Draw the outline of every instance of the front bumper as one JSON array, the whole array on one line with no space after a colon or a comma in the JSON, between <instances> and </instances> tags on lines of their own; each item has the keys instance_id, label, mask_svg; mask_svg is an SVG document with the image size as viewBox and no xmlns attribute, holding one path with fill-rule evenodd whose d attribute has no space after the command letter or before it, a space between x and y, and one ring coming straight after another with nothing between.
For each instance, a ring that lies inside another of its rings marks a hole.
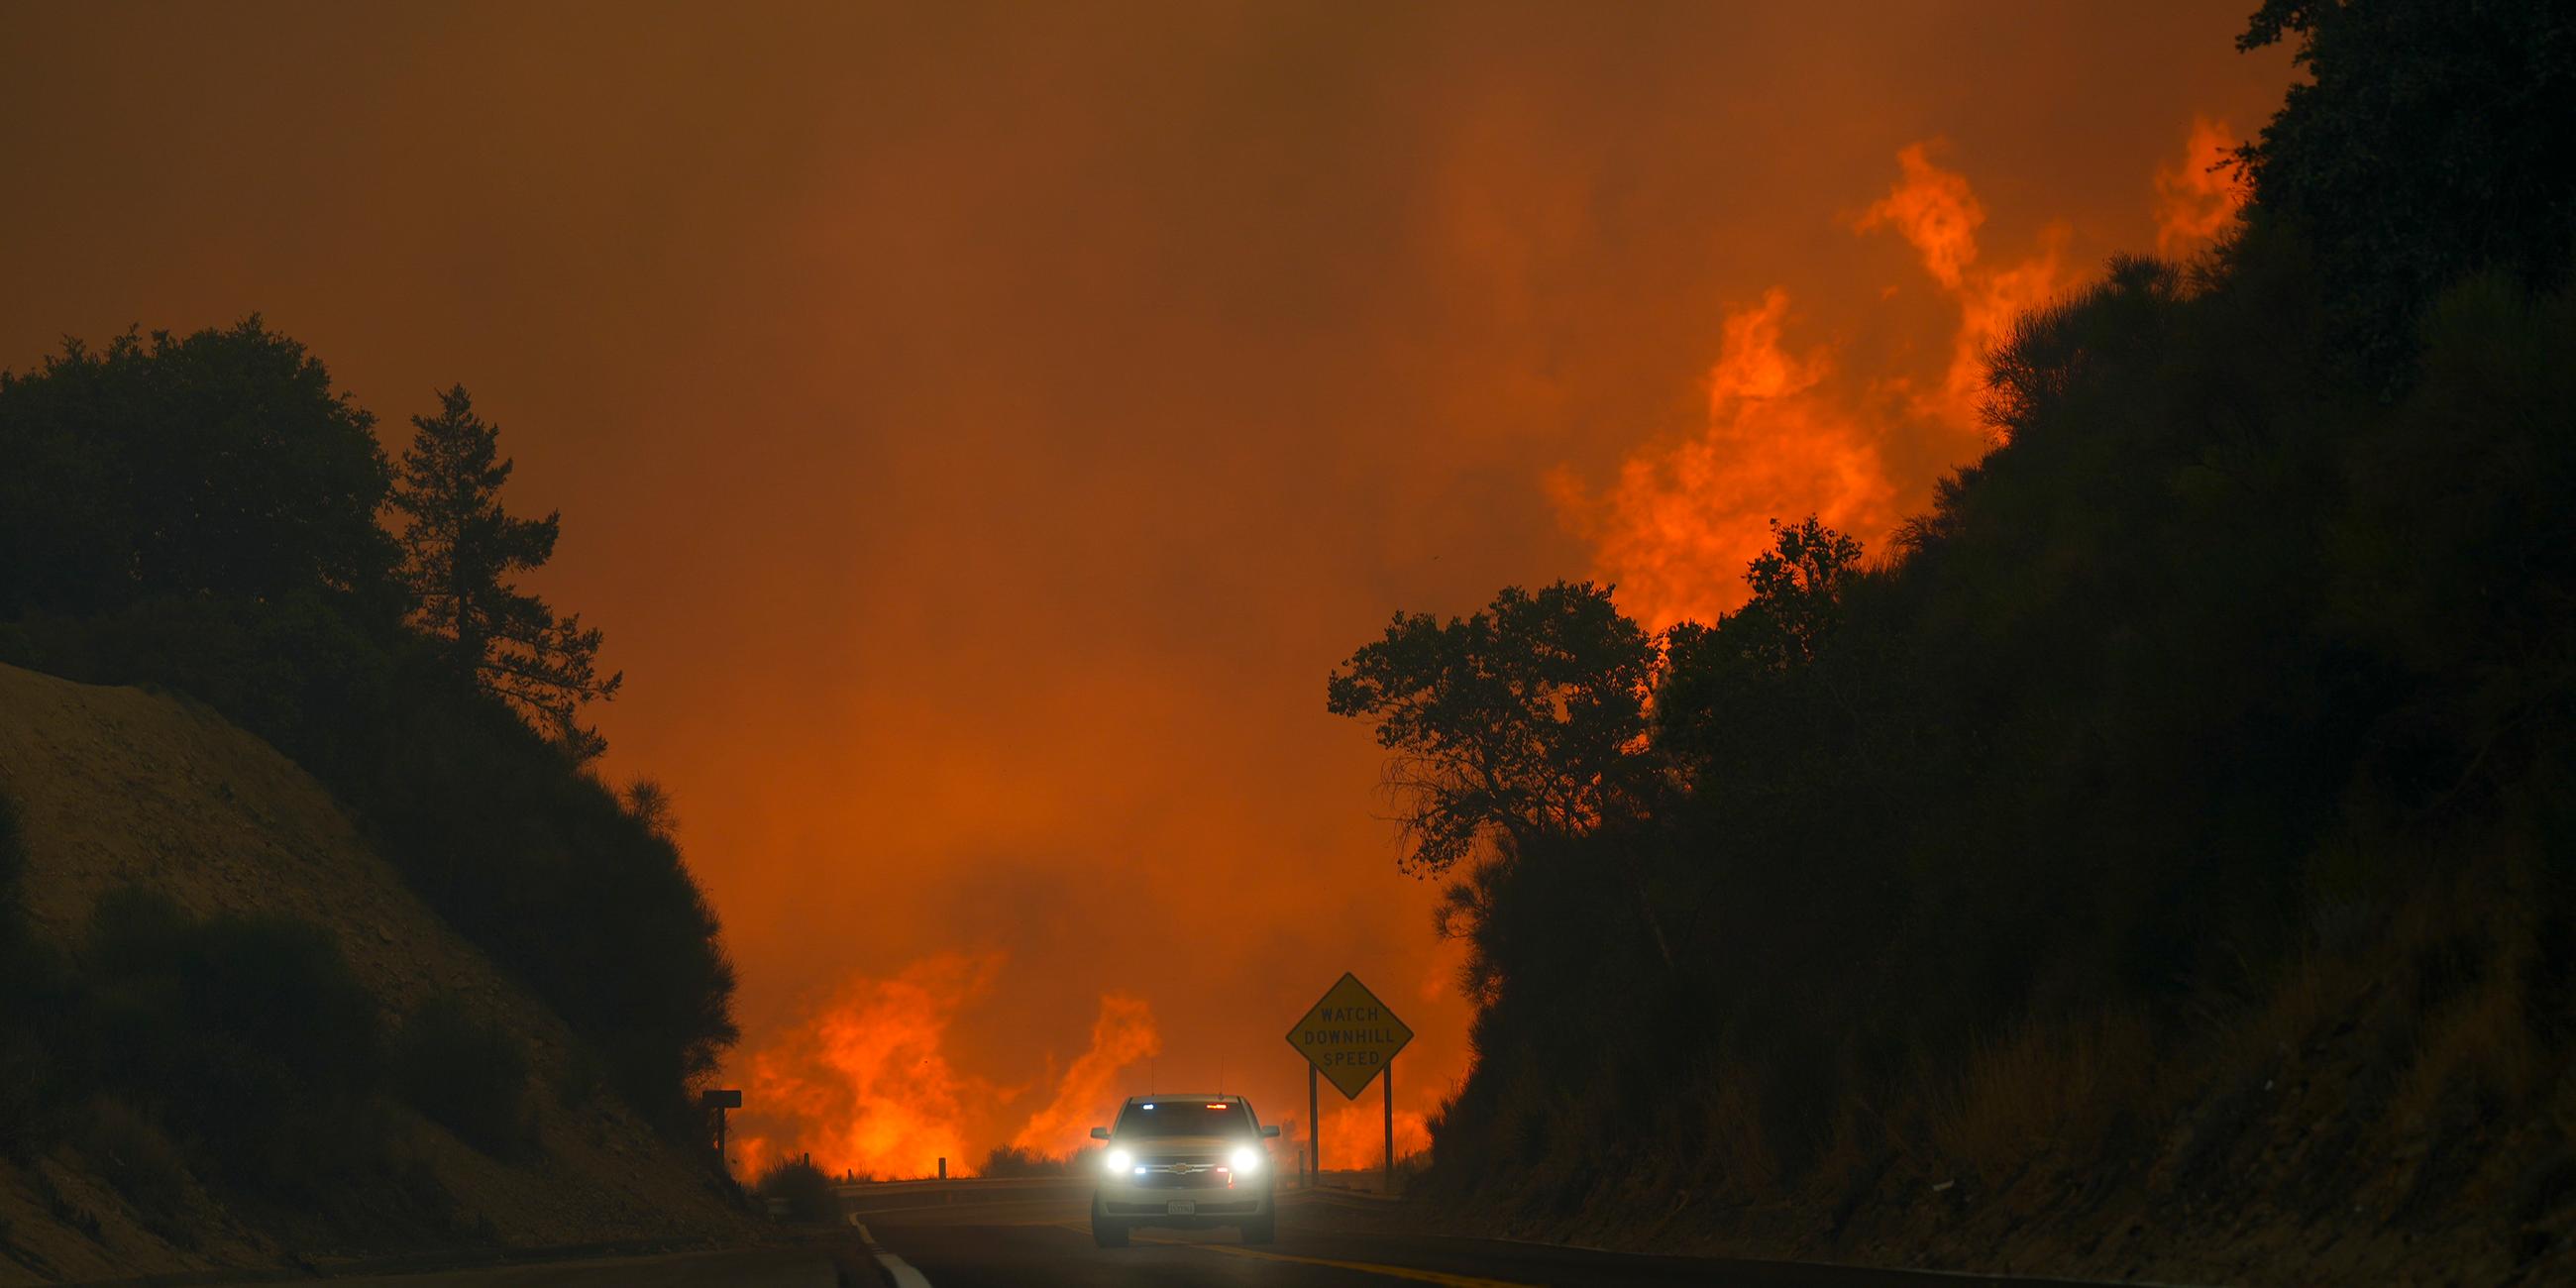
<instances>
[{"instance_id":1,"label":"front bumper","mask_svg":"<svg viewBox=\"0 0 2576 1288\"><path fill-rule=\"evenodd\" d=\"M1151 1186L1104 1182L1095 1188L1095 1209L1105 1216L1132 1224L1171 1228L1198 1228L1236 1224L1259 1219L1273 1211L1273 1187L1267 1180L1254 1183L1195 1187Z\"/></svg>"}]
</instances>

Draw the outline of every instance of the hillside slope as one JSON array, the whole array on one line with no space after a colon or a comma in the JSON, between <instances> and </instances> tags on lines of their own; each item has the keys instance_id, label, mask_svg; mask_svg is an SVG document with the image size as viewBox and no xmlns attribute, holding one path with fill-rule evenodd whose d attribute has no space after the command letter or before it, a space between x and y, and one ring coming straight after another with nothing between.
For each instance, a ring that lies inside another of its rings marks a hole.
<instances>
[{"instance_id":1,"label":"hillside slope","mask_svg":"<svg viewBox=\"0 0 2576 1288\"><path fill-rule=\"evenodd\" d=\"M2414 1284L2456 1286L2576 1283L2576 1086L2518 1036L2513 969L2488 970L2428 1019L2408 973L2355 953L2312 957L2264 1003L2221 1018L2178 1049L2153 1049L2096 1034L2082 1050L2050 1049L2035 1037L1988 1049L1956 1076L1955 1118L1930 1138L1872 1155L1843 1140L1809 1175L1783 1186L1716 1173L1689 1187L1551 1160L1511 1186L1429 1195L1425 1214L1456 1231L1659 1251L2182 1284Z\"/></svg>"},{"instance_id":2,"label":"hillside slope","mask_svg":"<svg viewBox=\"0 0 2576 1288\"><path fill-rule=\"evenodd\" d=\"M274 749L190 701L130 688L93 687L0 665L0 790L15 807L27 860L19 892L35 936L78 959L84 927L102 895L131 886L159 892L192 914L283 915L330 929L354 973L390 1021L434 998L462 999L520 1039L530 1054L538 1147L517 1162L492 1159L407 1109L392 1108L407 1151L443 1196L450 1229L388 1247L270 1204L237 1202L190 1179L182 1228L141 1219L102 1177L102 1162L66 1145L27 1166L0 1165L0 1285L362 1256L443 1242L528 1247L660 1237L743 1238L752 1228L705 1174L606 1098L560 1093L583 1078L566 1026L423 905L318 784Z\"/></svg>"}]
</instances>

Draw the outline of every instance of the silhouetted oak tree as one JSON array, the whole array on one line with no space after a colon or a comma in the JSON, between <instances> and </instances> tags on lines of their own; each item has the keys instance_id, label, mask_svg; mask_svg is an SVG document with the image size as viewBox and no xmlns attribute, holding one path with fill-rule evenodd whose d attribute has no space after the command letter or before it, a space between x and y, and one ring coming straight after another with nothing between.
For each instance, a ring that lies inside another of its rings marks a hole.
<instances>
[{"instance_id":1,"label":"silhouetted oak tree","mask_svg":"<svg viewBox=\"0 0 2576 1288\"><path fill-rule=\"evenodd\" d=\"M1399 820L1412 844L1400 864L1417 875L1441 875L1472 855L1481 839L1500 832L1513 853L1545 834L1586 834L1608 823L1641 817L1658 775L1646 752L1646 699L1656 656L1655 640L1613 606L1609 586L1560 582L1533 593L1506 587L1485 611L1444 623L1429 614L1398 614L1381 640L1360 649L1327 681L1329 711L1375 722L1378 743L1391 752L1387 780L1403 804ZM1649 935L1667 962L1670 954L1649 897L1639 884L1635 889ZM1464 885L1452 891L1452 907L1472 909L1475 891Z\"/></svg>"},{"instance_id":2,"label":"silhouetted oak tree","mask_svg":"<svg viewBox=\"0 0 2576 1288\"><path fill-rule=\"evenodd\" d=\"M293 340L267 330L256 315L229 329L117 337L99 351L72 340L30 375L0 373L0 620L33 611L89 615L167 597L202 597L273 604L306 592L335 602L395 608L387 578L395 553L375 519L389 480L369 414L332 389L328 371Z\"/></svg>"},{"instance_id":3,"label":"silhouetted oak tree","mask_svg":"<svg viewBox=\"0 0 2576 1288\"><path fill-rule=\"evenodd\" d=\"M514 465L497 454L497 427L477 417L461 384L441 394L438 416L412 418L418 434L399 462L391 505L408 519L401 537L404 575L421 629L447 643L450 659L459 671L557 736L576 760L588 760L604 749L604 741L576 721L579 709L589 701L612 699L622 683L622 673L599 677L595 666L603 632L581 626L578 614L558 618L544 601L519 589L514 576L541 567L551 556L559 531L559 512L534 520L510 516L498 497Z\"/></svg>"},{"instance_id":4,"label":"silhouetted oak tree","mask_svg":"<svg viewBox=\"0 0 2576 1288\"><path fill-rule=\"evenodd\" d=\"M1825 710L1844 707L1830 680L1814 669L1842 625L1845 589L1861 573L1862 544L1809 516L1793 526L1773 522L1774 545L1747 565L1748 603L1712 624L1679 622L1665 634L1663 668L1652 700L1660 749L1703 773L1722 772L1739 780L1798 770L1780 760L1774 734L1788 707L1796 706L1813 678L1830 704L1803 704L1806 709Z\"/></svg>"},{"instance_id":5,"label":"silhouetted oak tree","mask_svg":"<svg viewBox=\"0 0 2576 1288\"><path fill-rule=\"evenodd\" d=\"M1650 636L1614 608L1606 585L1557 583L1536 593L1506 587L1487 610L1445 623L1428 614L1398 614L1382 640L1359 649L1328 681L1328 710L1376 722L1378 743L1392 752L1391 782L1407 800L1405 822L1414 842L1405 867L1436 875L1469 855L1479 837L1494 828L1522 839L1543 831L1583 832L1636 805L1649 774L1639 754L1646 728L1644 702L1655 650Z\"/></svg>"}]
</instances>

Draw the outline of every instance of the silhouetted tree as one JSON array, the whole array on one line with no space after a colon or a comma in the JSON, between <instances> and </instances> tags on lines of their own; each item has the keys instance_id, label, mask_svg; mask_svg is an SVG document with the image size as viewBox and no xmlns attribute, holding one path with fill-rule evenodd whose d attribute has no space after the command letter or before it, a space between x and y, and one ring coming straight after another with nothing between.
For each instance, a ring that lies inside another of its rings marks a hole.
<instances>
[{"instance_id":1,"label":"silhouetted tree","mask_svg":"<svg viewBox=\"0 0 2576 1288\"><path fill-rule=\"evenodd\" d=\"M1753 595L1736 616L1761 625L1747 648L1757 662L1784 671L1813 662L1842 617L1842 588L1858 568L1863 549L1857 540L1826 527L1813 515L1788 528L1773 520L1774 546L1750 562L1747 579Z\"/></svg>"},{"instance_id":2,"label":"silhouetted tree","mask_svg":"<svg viewBox=\"0 0 2576 1288\"><path fill-rule=\"evenodd\" d=\"M391 609L392 544L375 520L390 480L369 414L332 390L328 371L293 340L267 331L255 315L231 329L118 337L98 352L73 339L31 375L0 373L0 620L35 610L72 614L112 611L151 598L178 595L274 601L305 592Z\"/></svg>"},{"instance_id":3,"label":"silhouetted tree","mask_svg":"<svg viewBox=\"0 0 2576 1288\"><path fill-rule=\"evenodd\" d=\"M496 496L510 469L458 390L406 459L407 545L378 525L393 476L366 414L332 391L322 365L254 319L230 330L116 341L97 352L73 342L31 376L0 376L0 660L91 683L162 685L191 695L296 759L365 822L372 841L441 915L561 1013L611 1088L662 1128L690 1134L698 1120L690 1092L737 1037L729 1006L735 982L716 918L671 839L667 801L651 789L619 795L570 761L598 744L571 722L581 700L614 690L592 670L598 637L508 585L551 552L555 523L511 520ZM18 1147L16 1107L74 1103L97 1079L82 1072L84 1015L68 975L12 949L11 919L0 915L0 973L18 987L0 1019L0 1063L22 1076L0 1092L0 1144ZM11 1022L58 1014L30 1055ZM470 657L457 649L459 631L478 641Z\"/></svg>"},{"instance_id":4,"label":"silhouetted tree","mask_svg":"<svg viewBox=\"0 0 2576 1288\"><path fill-rule=\"evenodd\" d=\"M1328 681L1328 711L1374 722L1378 743L1392 753L1386 773L1403 809L1398 819L1412 844L1399 863L1417 875L1441 875L1472 855L1480 839L1499 831L1513 854L1545 834L1586 834L1612 821L1640 816L1658 775L1646 753L1646 697L1656 654L1653 638L1615 609L1608 586L1559 582L1534 593L1506 587L1487 610L1445 623L1428 614L1398 614L1382 640L1359 649ZM1443 926L1459 915L1472 924L1482 895L1474 878L1451 886ZM1628 870L1646 930L1667 960L1669 949L1650 895Z\"/></svg>"},{"instance_id":5,"label":"silhouetted tree","mask_svg":"<svg viewBox=\"0 0 2576 1288\"><path fill-rule=\"evenodd\" d=\"M461 384L441 394L438 416L412 418L418 434L401 458L392 504L408 521L401 535L404 574L421 628L446 642L450 663L554 735L577 761L591 759L605 743L577 722L578 710L590 701L613 699L623 675L598 676L595 663L603 632L581 626L578 615L558 618L541 599L518 588L514 576L541 567L551 556L559 531L559 512L534 520L510 516L498 497L514 466L497 452L498 427L476 416Z\"/></svg>"},{"instance_id":6,"label":"silhouetted tree","mask_svg":"<svg viewBox=\"0 0 2576 1288\"><path fill-rule=\"evenodd\" d=\"M1745 578L1752 592L1747 604L1711 625L1682 621L1665 633L1663 666L1652 706L1663 749L1696 759L1701 769L1713 768L1716 748L1731 741L1744 748L1731 770L1739 774L1758 771L1762 759L1777 759L1768 734L1781 717L1775 707L1800 686L1782 682L1814 665L1837 632L1844 614L1844 591L1861 569L1861 543L1809 517L1792 526L1773 521L1774 546L1749 562ZM1746 738L1731 737L1738 728L1751 731Z\"/></svg>"},{"instance_id":7,"label":"silhouetted tree","mask_svg":"<svg viewBox=\"0 0 2576 1288\"><path fill-rule=\"evenodd\" d=\"M1586 832L1617 812L1635 810L1652 775L1642 756L1647 685L1654 658L1653 640L1612 605L1609 588L1588 583L1557 583L1532 594L1513 587L1502 590L1488 610L1444 623L1429 614L1399 614L1379 642L1360 648L1328 681L1328 711L1375 722L1378 744L1395 753L1388 774L1404 803L1403 821L1414 845L1403 861L1407 869L1437 875L1469 855L1479 837L1493 829L1522 838L1544 831Z\"/></svg>"},{"instance_id":8,"label":"silhouetted tree","mask_svg":"<svg viewBox=\"0 0 2576 1288\"><path fill-rule=\"evenodd\" d=\"M2334 288L2337 319L2374 359L2400 359L2411 349L2416 317L2436 292L2461 274L2490 267L2509 273L2531 288L2567 281L2576 230L2576 6L2503 0L2266 0L2237 43L2244 50L2295 38L2294 57L2314 78L2289 88L2284 107L2242 155L2253 183L2256 221L2284 224L2313 245Z\"/></svg>"}]
</instances>

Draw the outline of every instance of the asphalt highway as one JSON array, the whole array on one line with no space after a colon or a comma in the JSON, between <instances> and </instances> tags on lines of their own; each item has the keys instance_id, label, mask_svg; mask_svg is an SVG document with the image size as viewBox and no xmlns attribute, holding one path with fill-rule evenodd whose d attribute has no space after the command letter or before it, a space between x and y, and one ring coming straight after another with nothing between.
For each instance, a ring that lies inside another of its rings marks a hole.
<instances>
[{"instance_id":1,"label":"asphalt highway","mask_svg":"<svg viewBox=\"0 0 2576 1288\"><path fill-rule=\"evenodd\" d=\"M892 1288L1247 1288L1384 1288L1409 1283L1471 1288L1571 1285L1593 1288L1967 1288L1986 1283L2023 1288L2048 1288L2043 1282L1805 1265L1626 1254L1579 1248L1404 1232L1388 1216L1319 1195L1284 1194L1276 1243L1244 1246L1233 1231L1139 1231L1128 1249L1098 1249L1089 1234L1087 1196L1074 1188L1057 1194L919 1195L914 1202L853 1213Z\"/></svg>"},{"instance_id":2,"label":"asphalt highway","mask_svg":"<svg viewBox=\"0 0 2576 1288\"><path fill-rule=\"evenodd\" d=\"M1399 1208L1358 1197L1291 1191L1282 1196L1276 1243L1247 1247L1230 1228L1198 1232L1139 1230L1129 1248L1099 1249L1088 1232L1088 1187L1059 1180L1006 1184L972 1181L846 1187L847 1228L791 1246L530 1264L328 1281L352 1288L1386 1288L1410 1283L1454 1288L1674 1288L2093 1288L2067 1281L1647 1255L1417 1232Z\"/></svg>"}]
</instances>

